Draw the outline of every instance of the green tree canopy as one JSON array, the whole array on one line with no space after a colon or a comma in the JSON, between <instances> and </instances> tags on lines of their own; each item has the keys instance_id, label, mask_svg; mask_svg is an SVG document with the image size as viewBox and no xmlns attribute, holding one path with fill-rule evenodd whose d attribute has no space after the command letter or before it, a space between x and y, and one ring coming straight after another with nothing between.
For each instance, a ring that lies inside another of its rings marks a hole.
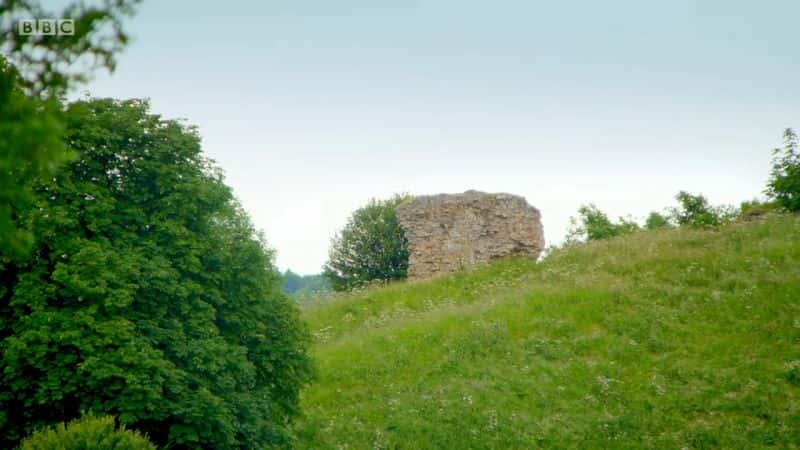
<instances>
[{"instance_id":1,"label":"green tree canopy","mask_svg":"<svg viewBox=\"0 0 800 450\"><path fill-rule=\"evenodd\" d=\"M684 225L696 227L715 227L725 223L729 222L738 216L738 211L734 208L730 206L712 206L706 198L701 194L691 194L685 191L680 191L676 196L679 206L672 209L672 219L679 225L684 226Z\"/></svg>"},{"instance_id":2,"label":"green tree canopy","mask_svg":"<svg viewBox=\"0 0 800 450\"><path fill-rule=\"evenodd\" d=\"M4 56L0 56L0 259L26 257L32 238L30 230L19 224L18 211L31 201L31 186L35 178L52 177L57 169L74 155L63 145L62 136L64 130L60 98L71 86L84 81L98 68L115 69L116 55L129 40L122 27L122 18L132 13L137 0L105 0L97 6L88 6L83 2L70 2L59 12L47 10L36 0L6 0L0 3L0 49ZM75 21L75 34L62 36L43 35L26 35L19 33L17 22L21 19L38 19L43 18L71 19Z\"/></svg>"},{"instance_id":3,"label":"green tree canopy","mask_svg":"<svg viewBox=\"0 0 800 450\"><path fill-rule=\"evenodd\" d=\"M602 211L593 204L581 206L578 211L580 217L576 218L571 218L571 225L567 237L567 242L589 241L603 239L630 233L638 230L639 226L631 219L625 218L621 218L615 223L610 220L606 213Z\"/></svg>"},{"instance_id":4,"label":"green tree canopy","mask_svg":"<svg viewBox=\"0 0 800 450\"><path fill-rule=\"evenodd\" d=\"M98 68L114 69L116 55L128 41L122 26L122 18L132 13L137 0L106 0L94 6L88 6L83 2L69 2L62 11L47 10L34 0L5 0L0 3L0 50L4 56L0 56L0 259L26 257L32 238L30 230L20 225L17 212L31 201L31 185L36 178L52 177L58 167L68 161L72 155L62 142L63 125L60 98L71 86L84 81ZM47 35L25 35L20 33L17 24L20 19L42 19L58 18L75 20L74 34L61 36Z\"/></svg>"},{"instance_id":5,"label":"green tree canopy","mask_svg":"<svg viewBox=\"0 0 800 450\"><path fill-rule=\"evenodd\" d=\"M18 259L27 256L32 240L31 231L19 223L18 210L30 205L32 185L37 178L52 176L60 165L69 160L71 154L62 141L64 129L60 103L55 99L42 99L28 95L20 87L20 78L16 69L0 57L0 260L11 258Z\"/></svg>"},{"instance_id":6,"label":"green tree canopy","mask_svg":"<svg viewBox=\"0 0 800 450\"><path fill-rule=\"evenodd\" d=\"M784 131L784 146L774 150L774 155L771 172L766 192L775 202L780 207L789 211L800 211L800 150L798 146L798 138L793 129L789 128Z\"/></svg>"},{"instance_id":7,"label":"green tree canopy","mask_svg":"<svg viewBox=\"0 0 800 450\"><path fill-rule=\"evenodd\" d=\"M0 445L8 449L37 427L73 420L86 411L117 416L120 422L145 433L158 445L228 449L289 445L288 421L297 413L298 389L309 379L309 361L306 355L307 337L293 305L280 292L280 274L273 267L272 256L223 181L220 171L202 154L196 129L152 114L146 101L106 99L76 102L66 112L66 141L78 157L53 179L42 180L33 186L35 197L30 207L19 211L20 222L34 231L33 257L21 262L4 261L0 266Z\"/></svg>"},{"instance_id":8,"label":"green tree canopy","mask_svg":"<svg viewBox=\"0 0 800 450\"><path fill-rule=\"evenodd\" d=\"M669 221L669 218L657 212L651 212L646 219L645 222L644 228L648 230L652 230L660 228L670 227L671 225Z\"/></svg>"},{"instance_id":9,"label":"green tree canopy","mask_svg":"<svg viewBox=\"0 0 800 450\"><path fill-rule=\"evenodd\" d=\"M324 268L323 273L330 281L334 290L345 290L362 286L374 280L385 280L404 279L407 275L409 253L407 241L397 218L395 208L410 197L402 195L397 195L389 200L371 200L367 205L356 210L351 216L345 227L334 237L329 254L329 259Z\"/></svg>"}]
</instances>

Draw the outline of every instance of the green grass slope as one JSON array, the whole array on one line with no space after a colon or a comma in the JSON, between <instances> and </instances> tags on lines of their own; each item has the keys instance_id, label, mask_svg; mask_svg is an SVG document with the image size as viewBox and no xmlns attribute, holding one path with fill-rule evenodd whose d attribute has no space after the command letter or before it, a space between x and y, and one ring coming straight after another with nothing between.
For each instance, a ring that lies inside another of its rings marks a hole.
<instances>
[{"instance_id":1,"label":"green grass slope","mask_svg":"<svg viewBox=\"0 0 800 450\"><path fill-rule=\"evenodd\" d=\"M556 252L539 265L523 261L504 261L473 271L431 281L401 283L313 303L303 311L315 337L313 355L318 362L318 379L303 395L304 418L296 425L300 448L400 448L404 449L529 448L800 448L800 217L776 216L759 222L734 224L713 232L685 229L648 232Z\"/></svg>"}]
</instances>

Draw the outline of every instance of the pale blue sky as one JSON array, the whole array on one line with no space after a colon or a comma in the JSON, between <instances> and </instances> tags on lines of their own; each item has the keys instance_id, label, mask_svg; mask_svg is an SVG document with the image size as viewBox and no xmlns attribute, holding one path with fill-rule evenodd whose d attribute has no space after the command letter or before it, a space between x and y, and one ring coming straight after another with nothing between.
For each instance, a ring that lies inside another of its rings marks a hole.
<instances>
[{"instance_id":1,"label":"pale blue sky","mask_svg":"<svg viewBox=\"0 0 800 450\"><path fill-rule=\"evenodd\" d=\"M593 202L613 216L631 214L640 219L650 211L672 205L674 194L683 189L706 194L715 203L735 203L761 194L768 173L771 148L779 145L782 128L800 125L799 1L770 1L480 1L234 1L145 0L128 28L133 39L112 76L101 74L85 88L96 96L150 97L154 111L168 117L182 117L199 126L206 151L227 172L227 181L277 253L278 266L304 273L317 273L326 258L329 240L353 210L372 197L386 197L397 191L426 194L474 189L521 194L542 211L547 241L560 242L579 204Z\"/></svg>"}]
</instances>

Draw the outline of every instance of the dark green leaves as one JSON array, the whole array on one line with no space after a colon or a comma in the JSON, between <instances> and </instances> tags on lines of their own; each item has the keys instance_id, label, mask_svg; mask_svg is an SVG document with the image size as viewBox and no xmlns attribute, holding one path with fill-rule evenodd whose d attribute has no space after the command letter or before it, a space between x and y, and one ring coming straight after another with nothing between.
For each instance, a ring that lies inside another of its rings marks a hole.
<instances>
[{"instance_id":1,"label":"dark green leaves","mask_svg":"<svg viewBox=\"0 0 800 450\"><path fill-rule=\"evenodd\" d=\"M19 212L20 220L30 224L36 236L31 259L0 267L0 355L0 408L7 416L0 416L0 446L15 444L35 427L78 418L83 411L114 415L130 427L147 433L159 445L224 449L289 445L288 421L296 414L299 388L309 379L309 362L305 352L307 337L293 306L280 291L280 278L268 252L213 164L202 155L196 130L151 114L146 101L102 99L75 103L66 110L66 140L77 156L56 178L34 183L34 200Z\"/></svg>"},{"instance_id":2,"label":"dark green leaves","mask_svg":"<svg viewBox=\"0 0 800 450\"><path fill-rule=\"evenodd\" d=\"M63 127L60 106L56 100L42 100L25 95L19 87L19 77L17 71L0 56L0 261L23 258L28 254L33 237L27 223L22 223L19 214L20 209L29 207L32 200L31 189L35 179L52 177L57 167L69 160L72 155L62 142Z\"/></svg>"}]
</instances>

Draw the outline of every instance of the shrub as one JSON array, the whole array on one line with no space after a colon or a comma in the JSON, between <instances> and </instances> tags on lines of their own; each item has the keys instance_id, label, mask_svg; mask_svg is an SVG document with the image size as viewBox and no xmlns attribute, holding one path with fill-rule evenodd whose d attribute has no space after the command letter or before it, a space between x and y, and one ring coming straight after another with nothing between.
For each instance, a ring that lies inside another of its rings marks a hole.
<instances>
[{"instance_id":1,"label":"shrub","mask_svg":"<svg viewBox=\"0 0 800 450\"><path fill-rule=\"evenodd\" d=\"M629 218L620 218L618 223L613 223L604 212L600 210L592 204L579 207L579 218L571 218L571 226L567 238L567 242L573 242L585 240L598 240L631 233L635 231L639 230L639 225Z\"/></svg>"},{"instance_id":2,"label":"shrub","mask_svg":"<svg viewBox=\"0 0 800 450\"><path fill-rule=\"evenodd\" d=\"M778 205L774 202L766 202L758 199L754 199L749 201L743 201L740 206L740 211L739 218L746 220L752 220L763 216L779 209Z\"/></svg>"},{"instance_id":3,"label":"shrub","mask_svg":"<svg viewBox=\"0 0 800 450\"><path fill-rule=\"evenodd\" d=\"M21 223L30 223L34 232L33 257L20 263L0 263L0 448L11 448L34 429L74 419L84 410L116 416L120 422L144 432L159 446L225 449L288 446L291 420L297 414L299 389L308 379L307 335L294 304L280 292L280 275L274 267L271 256L213 164L203 156L195 129L150 113L147 101L105 99L76 102L67 110L67 142L78 157L56 177L36 184L34 206L21 211Z\"/></svg>"},{"instance_id":4,"label":"shrub","mask_svg":"<svg viewBox=\"0 0 800 450\"><path fill-rule=\"evenodd\" d=\"M120 450L155 450L156 448L148 439L136 431L128 430L123 426L116 428L114 418L110 416L96 417L90 414L66 424L62 423L55 426L39 430L23 440L19 450L105 450L109 449Z\"/></svg>"},{"instance_id":5,"label":"shrub","mask_svg":"<svg viewBox=\"0 0 800 450\"><path fill-rule=\"evenodd\" d=\"M800 152L798 148L798 137L790 127L784 131L784 148L775 148L771 172L766 193L780 207L789 211L800 211Z\"/></svg>"},{"instance_id":6,"label":"shrub","mask_svg":"<svg viewBox=\"0 0 800 450\"><path fill-rule=\"evenodd\" d=\"M684 225L696 227L715 227L725 223L729 222L738 216L738 211L734 208L730 206L721 206L715 207L711 206L706 198L701 194L694 195L685 191L681 191L675 196L680 205L672 210L672 219L679 225L684 226Z\"/></svg>"},{"instance_id":7,"label":"shrub","mask_svg":"<svg viewBox=\"0 0 800 450\"><path fill-rule=\"evenodd\" d=\"M648 216L645 222L644 228L648 230L652 230L660 228L670 227L671 225L669 219L665 216L657 212L651 212Z\"/></svg>"},{"instance_id":8,"label":"shrub","mask_svg":"<svg viewBox=\"0 0 800 450\"><path fill-rule=\"evenodd\" d=\"M325 264L323 274L329 279L333 289L340 291L363 286L375 280L386 281L396 279L403 279L407 276L408 262L408 244L396 215L395 208L410 197L405 195L396 195L392 199L381 201L373 199L365 206L355 211L342 231L337 234L332 241L328 262Z\"/></svg>"}]
</instances>

